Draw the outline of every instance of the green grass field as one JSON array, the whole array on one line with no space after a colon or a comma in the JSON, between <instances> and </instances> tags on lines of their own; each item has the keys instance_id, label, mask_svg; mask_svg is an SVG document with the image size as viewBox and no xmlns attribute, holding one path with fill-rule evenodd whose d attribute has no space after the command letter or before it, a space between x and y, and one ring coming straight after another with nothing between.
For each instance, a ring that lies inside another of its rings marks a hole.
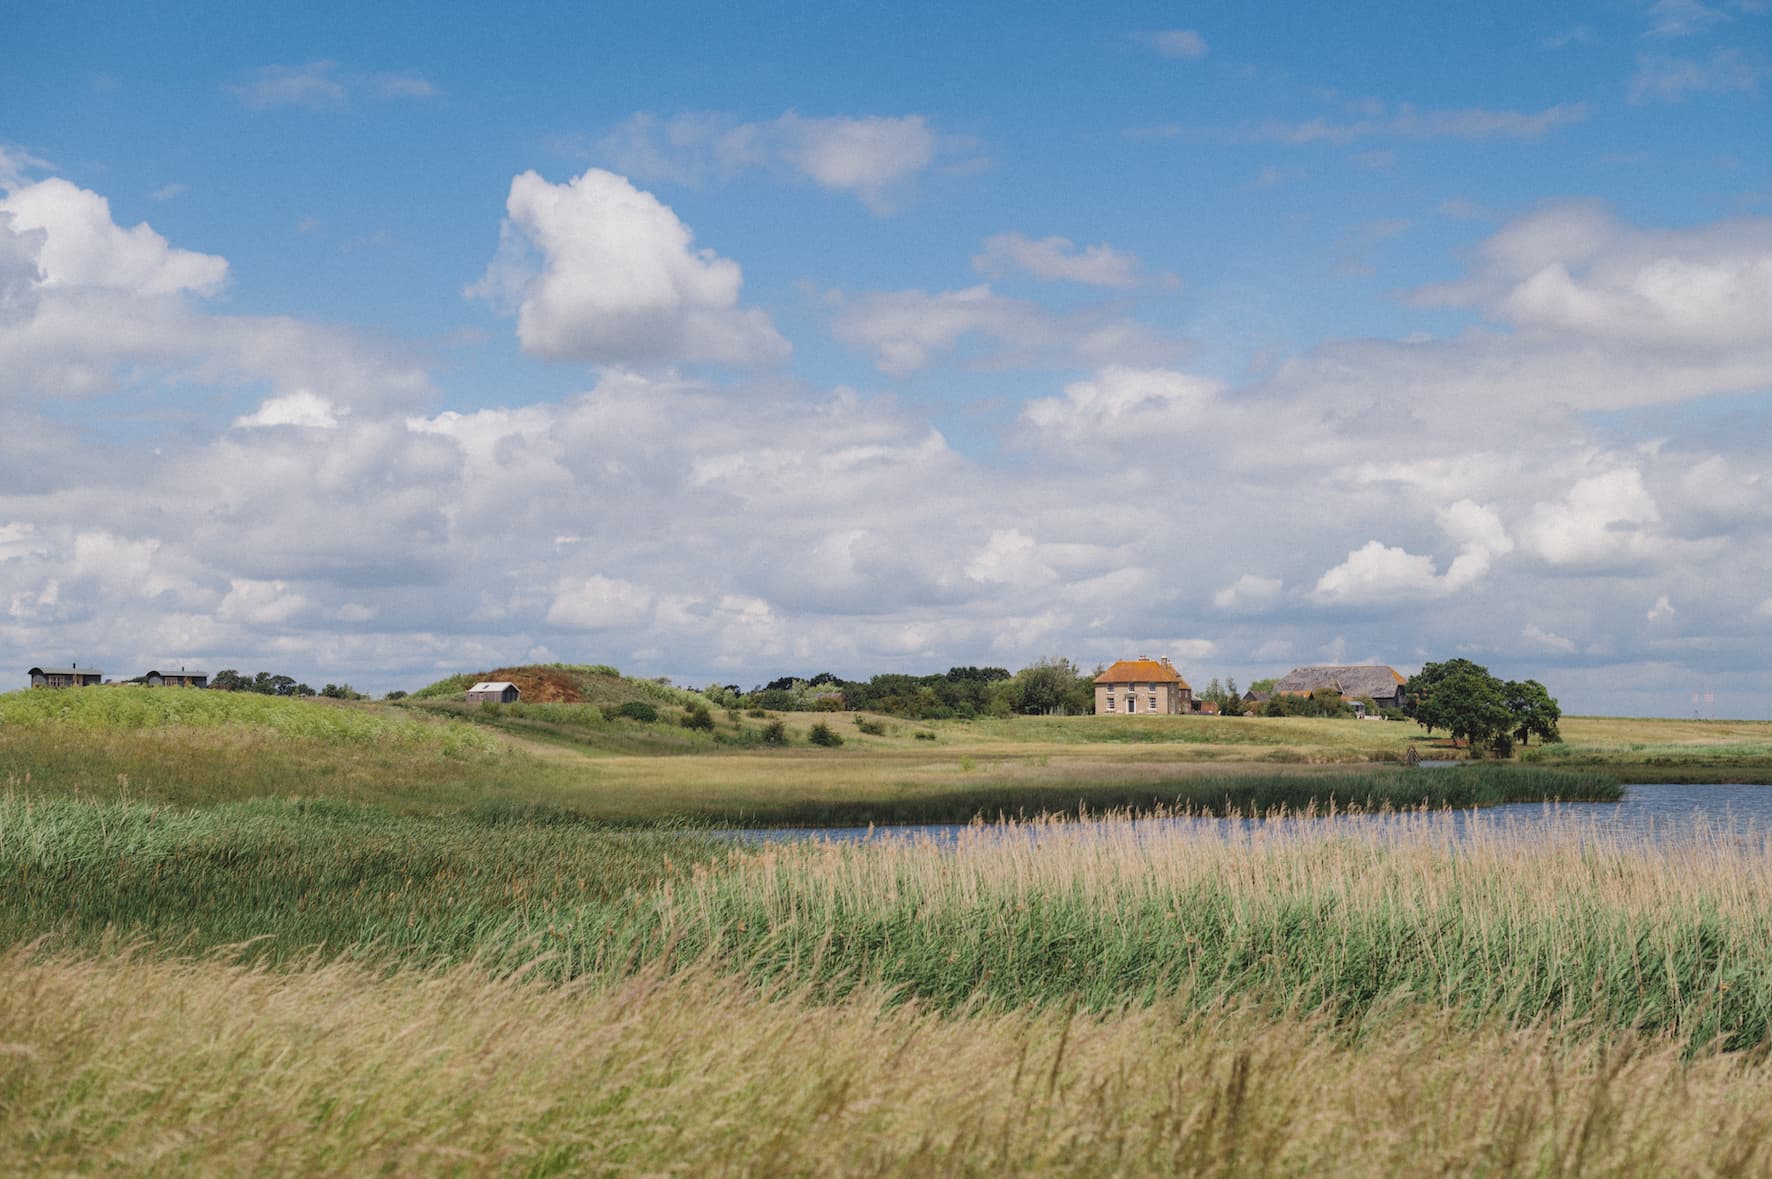
<instances>
[{"instance_id":1,"label":"green grass field","mask_svg":"<svg viewBox=\"0 0 1772 1179\"><path fill-rule=\"evenodd\" d=\"M603 704L643 698L661 706L658 724L609 717L594 702L472 710L441 693L408 708L129 688L0 695L0 1155L17 1173L788 1174L1757 1174L1772 1169L1772 849L1763 832L1703 831L1659 846L1618 842L1571 813L1529 839L1491 818L1461 842L1425 813L1360 827L1298 816L1233 828L1092 817L1108 805L1254 811L1607 796L1619 778L1654 769L1748 779L1772 763L1772 725L1569 719L1565 742L1506 765L1407 771L1395 763L1408 744L1436 753L1417 728L1373 722L1237 719L1030 718L925 724L880 718L870 734L845 715L787 715L785 749L750 739L768 719L716 711L713 732L683 729L672 697L602 677ZM705 825L1078 812L1091 820L973 827L956 842L762 843L707 832ZM806 744L819 720L845 737L838 749Z\"/></svg>"}]
</instances>

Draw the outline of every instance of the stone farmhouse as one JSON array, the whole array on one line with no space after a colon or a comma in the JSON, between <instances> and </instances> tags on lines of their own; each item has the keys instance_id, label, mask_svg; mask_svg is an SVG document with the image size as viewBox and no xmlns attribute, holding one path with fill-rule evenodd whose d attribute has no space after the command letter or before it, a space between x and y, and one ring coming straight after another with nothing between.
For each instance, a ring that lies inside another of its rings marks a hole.
<instances>
[{"instance_id":1,"label":"stone farmhouse","mask_svg":"<svg viewBox=\"0 0 1772 1179\"><path fill-rule=\"evenodd\" d=\"M1138 659L1118 661L1094 679L1096 715L1177 715L1193 711L1194 705L1191 688L1167 658L1155 659L1142 655Z\"/></svg>"}]
</instances>

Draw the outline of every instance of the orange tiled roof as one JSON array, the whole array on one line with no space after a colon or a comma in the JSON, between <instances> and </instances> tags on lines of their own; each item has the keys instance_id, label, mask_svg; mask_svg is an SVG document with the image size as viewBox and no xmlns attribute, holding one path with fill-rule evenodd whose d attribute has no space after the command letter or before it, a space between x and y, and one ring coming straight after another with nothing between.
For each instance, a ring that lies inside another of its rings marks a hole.
<instances>
[{"instance_id":1,"label":"orange tiled roof","mask_svg":"<svg viewBox=\"0 0 1772 1179\"><path fill-rule=\"evenodd\" d=\"M1095 678L1094 682L1099 684L1172 682L1183 688L1190 688L1173 666L1153 659L1119 660Z\"/></svg>"}]
</instances>

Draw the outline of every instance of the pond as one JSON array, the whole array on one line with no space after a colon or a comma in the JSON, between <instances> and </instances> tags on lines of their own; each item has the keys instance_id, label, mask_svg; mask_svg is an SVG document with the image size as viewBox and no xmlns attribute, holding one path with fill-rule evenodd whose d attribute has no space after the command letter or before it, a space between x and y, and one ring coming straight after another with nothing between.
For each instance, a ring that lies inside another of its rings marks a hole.
<instances>
[{"instance_id":1,"label":"pond","mask_svg":"<svg viewBox=\"0 0 1772 1179\"><path fill-rule=\"evenodd\" d=\"M1449 824L1455 832L1462 832L1472 821L1502 825L1521 834L1574 816L1602 831L1628 837L1660 839L1700 829L1772 832L1772 786L1717 784L1631 784L1621 802L1564 804L1526 803L1500 805L1479 810L1445 811L1408 815L1409 825L1417 830L1422 822ZM773 828L734 832L738 837L767 842L802 839L818 839L848 843L926 838L950 842L970 828L960 824L918 824L879 827ZM1165 818L1145 822L1209 829L1244 830L1263 820L1202 818ZM1341 825L1380 826L1402 822L1398 816L1342 815L1309 820L1329 830Z\"/></svg>"}]
</instances>

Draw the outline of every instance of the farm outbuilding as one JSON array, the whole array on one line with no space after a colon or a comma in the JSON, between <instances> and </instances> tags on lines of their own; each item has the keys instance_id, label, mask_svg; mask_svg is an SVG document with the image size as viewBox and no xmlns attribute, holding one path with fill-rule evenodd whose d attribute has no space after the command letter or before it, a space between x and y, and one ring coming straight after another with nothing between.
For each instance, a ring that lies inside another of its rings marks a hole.
<instances>
[{"instance_id":1,"label":"farm outbuilding","mask_svg":"<svg viewBox=\"0 0 1772 1179\"><path fill-rule=\"evenodd\" d=\"M516 685L507 681L489 681L474 684L467 692L467 700L471 703L479 702L508 704L517 702L520 697L520 691Z\"/></svg>"},{"instance_id":2,"label":"farm outbuilding","mask_svg":"<svg viewBox=\"0 0 1772 1179\"><path fill-rule=\"evenodd\" d=\"M177 687L208 688L208 674L201 672L192 672L180 667L177 671L162 672L158 670L149 670L142 679L145 684L152 687Z\"/></svg>"},{"instance_id":3,"label":"farm outbuilding","mask_svg":"<svg viewBox=\"0 0 1772 1179\"><path fill-rule=\"evenodd\" d=\"M1379 708L1399 708L1403 701L1403 687L1407 679L1388 665L1333 665L1296 668L1275 683L1274 694L1308 695L1320 689L1332 689L1350 701L1362 697L1370 697Z\"/></svg>"},{"instance_id":4,"label":"farm outbuilding","mask_svg":"<svg viewBox=\"0 0 1772 1179\"><path fill-rule=\"evenodd\" d=\"M76 664L66 668L52 668L32 667L28 672L30 683L33 688L43 687L54 688L93 686L101 684L103 673L96 669L78 669Z\"/></svg>"}]
</instances>

